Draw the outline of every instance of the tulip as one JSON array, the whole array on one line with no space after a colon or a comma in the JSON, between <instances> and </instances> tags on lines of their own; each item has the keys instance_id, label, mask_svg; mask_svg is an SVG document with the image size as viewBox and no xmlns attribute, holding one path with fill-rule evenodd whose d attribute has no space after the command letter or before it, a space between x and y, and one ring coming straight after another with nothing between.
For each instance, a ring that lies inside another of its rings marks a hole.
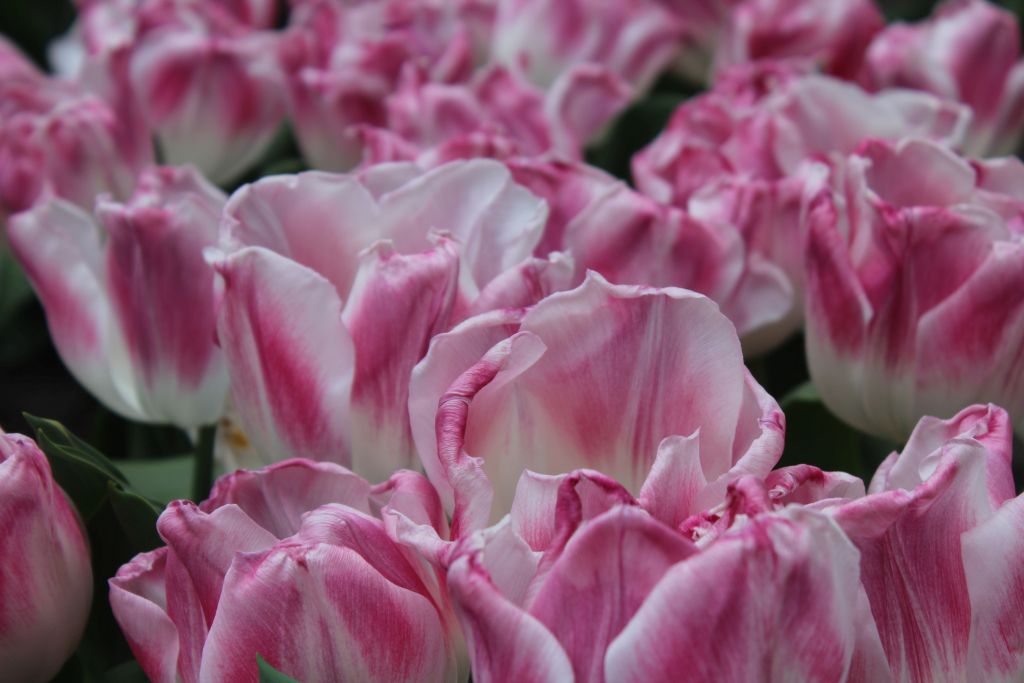
<instances>
[{"instance_id":1,"label":"tulip","mask_svg":"<svg viewBox=\"0 0 1024 683\"><path fill-rule=\"evenodd\" d=\"M216 264L224 285L218 331L231 373L233 403L253 453L265 463L293 455L340 462L376 482L415 462L407 411L409 375L433 337L484 305L526 306L566 283L571 272L563 256L529 260L547 217L544 202L512 182L509 172L497 161L477 160L451 163L425 173L411 164L383 164L355 176L314 172L263 179L236 192L225 209L223 243L226 254Z\"/></svg>"},{"instance_id":2,"label":"tulip","mask_svg":"<svg viewBox=\"0 0 1024 683\"><path fill-rule=\"evenodd\" d=\"M676 523L721 496L729 482L744 473L767 473L780 457L785 423L776 403L756 383L744 368L735 329L710 300L687 290L612 285L593 272L579 288L547 297L527 311L500 310L476 316L434 339L427 354L413 372L409 403L413 436L425 470L453 517L454 534L464 535L502 517L509 509L523 470L555 475L590 466L618 480L634 495L660 491Z\"/></svg>"},{"instance_id":3,"label":"tulip","mask_svg":"<svg viewBox=\"0 0 1024 683\"><path fill-rule=\"evenodd\" d=\"M614 283L688 288L714 299L736 327L747 353L770 324L791 311L793 294L784 277L773 266L759 259L746 259L746 245L727 217L700 220L676 208L667 207L630 189L622 182L584 164L546 159L514 159L507 162L517 180L546 199L552 209L539 250L565 250L572 255L575 266L574 284L581 283L587 271L592 269ZM751 212L759 207L755 202L749 202Z\"/></svg>"},{"instance_id":4,"label":"tulip","mask_svg":"<svg viewBox=\"0 0 1024 683\"><path fill-rule=\"evenodd\" d=\"M871 42L859 79L867 88L876 89L895 86L920 89L969 106L973 113L966 148L971 153L985 156L1011 154L1018 150L1024 127L1024 66L1021 62L1020 32L1016 15L994 4L980 0L959 0L940 4L930 18L916 24L894 23L883 31Z\"/></svg>"},{"instance_id":5,"label":"tulip","mask_svg":"<svg viewBox=\"0 0 1024 683\"><path fill-rule=\"evenodd\" d=\"M89 210L97 194L108 192L124 199L132 190L136 172L151 162L151 151L146 140L133 136L107 104L73 84L46 77L6 42L0 42L0 216L30 208L43 194L54 194Z\"/></svg>"},{"instance_id":6,"label":"tulip","mask_svg":"<svg viewBox=\"0 0 1024 683\"><path fill-rule=\"evenodd\" d=\"M76 26L52 51L59 70L105 98L117 112L122 124L143 136L155 136L164 162L173 165L194 164L215 183L228 183L250 168L267 150L284 119L283 83L276 57L278 38L275 33L253 29L273 22L277 3L258 0L199 2L195 0L143 0L139 2L119 0L115 2L86 2Z\"/></svg>"},{"instance_id":7,"label":"tulip","mask_svg":"<svg viewBox=\"0 0 1024 683\"><path fill-rule=\"evenodd\" d=\"M827 406L844 420L870 433L902 441L922 415L951 415L967 404L987 400L1005 404L1019 429L1024 425L1024 400L1017 351L1024 338L1021 323L1024 248L1018 232L1022 207L1020 198L1003 194L998 183L1015 169L1019 178L1024 171L1019 162L1006 159L996 164L971 163L930 142L911 140L896 144L870 140L834 172L836 192L824 194L811 222L807 259L807 348L810 373Z\"/></svg>"},{"instance_id":8,"label":"tulip","mask_svg":"<svg viewBox=\"0 0 1024 683\"><path fill-rule=\"evenodd\" d=\"M204 259L202 250L216 243L219 216L226 197L191 168L155 168L140 175L135 193L124 205L109 197L100 197L93 217L63 199L52 197L9 219L9 242L45 309L51 336L62 359L76 379L108 407L130 419L171 424L190 429L216 421L222 410L227 387L225 365L214 343L214 273Z\"/></svg>"},{"instance_id":9,"label":"tulip","mask_svg":"<svg viewBox=\"0 0 1024 683\"><path fill-rule=\"evenodd\" d=\"M417 70L428 83L449 84L465 82L480 59L478 42L486 43L480 36L488 32L490 10L482 3L471 0L455 3L394 1L348 5L322 0L309 0L297 3L281 51L281 62L287 77L288 104L303 157L316 169L347 172L359 164L363 156L363 144L356 135L357 127L387 127L387 102L407 68Z\"/></svg>"},{"instance_id":10,"label":"tulip","mask_svg":"<svg viewBox=\"0 0 1024 683\"><path fill-rule=\"evenodd\" d=\"M129 75L133 97L148 127L154 132L166 163L195 165L214 182L223 183L233 180L256 162L268 148L285 116L281 76L275 58L276 38L272 33L252 32L206 18L195 12L185 17L163 23L137 37L132 47Z\"/></svg>"},{"instance_id":11,"label":"tulip","mask_svg":"<svg viewBox=\"0 0 1024 683\"><path fill-rule=\"evenodd\" d=\"M357 130L364 145L362 164L371 165L385 161L413 160L422 166L431 167L456 159L480 157L507 159L553 152L564 158L582 160L586 143L629 101L629 91L625 84L594 65L578 65L567 72L547 93L528 82L517 70L498 66L481 70L467 83L449 84L426 81L418 71L411 69L405 72L396 92L385 102L386 127L366 125Z\"/></svg>"},{"instance_id":12,"label":"tulip","mask_svg":"<svg viewBox=\"0 0 1024 683\"><path fill-rule=\"evenodd\" d=\"M373 681L458 681L457 630L435 566L414 551L400 530L424 529L436 539L446 535L445 520L436 495L422 475L402 471L375 487L336 464L292 460L257 471L241 471L218 480L209 498L198 506L188 501L171 502L156 526L167 546L136 556L110 580L110 604L138 662L153 683L224 681L259 681L257 654L286 675L308 683L348 680Z\"/></svg>"},{"instance_id":13,"label":"tulip","mask_svg":"<svg viewBox=\"0 0 1024 683\"><path fill-rule=\"evenodd\" d=\"M654 0L627 0L623 2L608 2L604 0L570 0L554 3L537 0L499 0L496 12L493 57L497 62L523 69L531 81L542 87L549 87L574 65L590 63L604 68L640 92L644 91L671 59L682 35L681 21Z\"/></svg>"},{"instance_id":14,"label":"tulip","mask_svg":"<svg viewBox=\"0 0 1024 683\"><path fill-rule=\"evenodd\" d=\"M816 0L810 3L799 0L744 0L733 9L722 32L715 55L715 67L719 69L743 62L768 59L807 58L819 63L824 71L842 78L851 78L857 73L870 40L885 26L885 20L873 0Z\"/></svg>"},{"instance_id":15,"label":"tulip","mask_svg":"<svg viewBox=\"0 0 1024 683\"><path fill-rule=\"evenodd\" d=\"M0 572L0 668L5 679L19 683L44 683L52 678L74 651L84 630L92 601L92 573L87 539L75 510L54 480L46 458L33 441L24 435L0 433L0 520L5 530Z\"/></svg>"},{"instance_id":16,"label":"tulip","mask_svg":"<svg viewBox=\"0 0 1024 683\"><path fill-rule=\"evenodd\" d=\"M685 209L696 220L713 225L730 225L740 233L745 249L741 268L752 283L732 303L709 291L732 318L743 336L744 349L751 356L771 350L801 327L803 319L803 257L809 211L817 194L824 190L827 168L820 163L838 154L849 154L864 137L897 138L914 134L955 145L966 124L966 110L923 93L889 91L872 96L853 85L807 72L799 65L771 62L734 68L709 93L683 104L674 114L665 131L633 159L633 173L640 191L655 199Z\"/></svg>"},{"instance_id":17,"label":"tulip","mask_svg":"<svg viewBox=\"0 0 1024 683\"><path fill-rule=\"evenodd\" d=\"M857 551L825 514L799 508L761 515L735 526L711 544L700 548L678 530L655 519L617 483L595 473L578 472L559 483L556 504L541 504L522 487L511 514L498 524L460 541L453 551L446 581L466 637L474 681L530 680L535 681L841 681L852 668L859 641ZM535 522L552 519L555 532L542 539Z\"/></svg>"},{"instance_id":18,"label":"tulip","mask_svg":"<svg viewBox=\"0 0 1024 683\"><path fill-rule=\"evenodd\" d=\"M831 517L859 551L860 578L871 620L858 657L862 663L849 677L854 681L1015 681L1024 675L1024 646L1017 635L1024 630L1019 604L1024 496L1015 497L1011 468L1012 434L1007 413L994 405L968 407L946 421L927 416L918 423L902 453L892 453L876 471L866 495L848 487L827 490L813 484L831 477L811 468L791 468L791 473L779 472L761 482L749 477L733 485L720 524L729 516L741 522L793 503L814 507Z\"/></svg>"}]
</instances>

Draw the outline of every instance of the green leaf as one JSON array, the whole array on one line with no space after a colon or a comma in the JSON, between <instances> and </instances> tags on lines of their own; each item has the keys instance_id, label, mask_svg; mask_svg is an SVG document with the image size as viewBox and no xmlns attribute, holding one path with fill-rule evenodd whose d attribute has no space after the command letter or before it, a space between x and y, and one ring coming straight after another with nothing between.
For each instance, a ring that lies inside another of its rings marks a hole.
<instances>
[{"instance_id":1,"label":"green leaf","mask_svg":"<svg viewBox=\"0 0 1024 683\"><path fill-rule=\"evenodd\" d=\"M163 508L161 503L143 496L133 490L128 480L114 464L101 453L69 431L58 422L25 414L25 419L35 431L37 443L47 456L56 481L67 493L87 523L108 503L127 547L134 552L150 550L159 546L161 542L155 528L156 520ZM116 532L109 528L108 533Z\"/></svg>"},{"instance_id":2,"label":"green leaf","mask_svg":"<svg viewBox=\"0 0 1024 683\"><path fill-rule=\"evenodd\" d=\"M116 518L124 534L133 547L143 550L153 550L163 543L156 530L156 522L163 508L158 504L122 487L114 482L108 482L109 500Z\"/></svg>"},{"instance_id":3,"label":"green leaf","mask_svg":"<svg viewBox=\"0 0 1024 683\"><path fill-rule=\"evenodd\" d=\"M257 661L259 669L260 679L260 683L299 683L298 681L277 670L265 661L261 655L257 654Z\"/></svg>"},{"instance_id":4,"label":"green leaf","mask_svg":"<svg viewBox=\"0 0 1024 683\"><path fill-rule=\"evenodd\" d=\"M86 523L93 517L106 500L109 492L107 482L112 481L127 485L127 481L112 462L87 443L72 434L58 422L25 414L24 418L35 432L37 443L48 459L56 481L66 492L78 509Z\"/></svg>"},{"instance_id":5,"label":"green leaf","mask_svg":"<svg viewBox=\"0 0 1024 683\"><path fill-rule=\"evenodd\" d=\"M191 453L177 456L150 460L129 460L121 461L117 464L137 493L164 504L175 499L189 498L194 457Z\"/></svg>"},{"instance_id":6,"label":"green leaf","mask_svg":"<svg viewBox=\"0 0 1024 683\"><path fill-rule=\"evenodd\" d=\"M827 471L841 470L863 478L870 473L864 471L860 450L860 434L836 418L823 404L815 387L811 382L806 382L789 393L780 403L786 416L786 444L779 466L787 466L799 464L810 464Z\"/></svg>"}]
</instances>

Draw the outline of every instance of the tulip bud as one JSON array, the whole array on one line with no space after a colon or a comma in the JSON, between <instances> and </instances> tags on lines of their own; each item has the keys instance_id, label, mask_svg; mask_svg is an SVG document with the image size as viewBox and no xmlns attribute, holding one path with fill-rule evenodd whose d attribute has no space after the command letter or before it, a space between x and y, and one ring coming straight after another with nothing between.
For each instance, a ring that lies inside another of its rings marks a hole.
<instances>
[{"instance_id":1,"label":"tulip bud","mask_svg":"<svg viewBox=\"0 0 1024 683\"><path fill-rule=\"evenodd\" d=\"M203 249L214 244L224 195L190 168L158 168L141 174L135 194L123 205L107 197L99 201L94 218L64 200L52 198L10 219L8 234L13 251L24 268L45 309L52 338L65 364L82 384L112 410L133 419L192 428L214 422L222 412L228 380L220 353L214 345L214 273L203 257Z\"/></svg>"},{"instance_id":2,"label":"tulip bud","mask_svg":"<svg viewBox=\"0 0 1024 683\"><path fill-rule=\"evenodd\" d=\"M158 531L168 545L126 563L110 581L110 604L138 661L152 681L258 681L257 654L285 674L307 683L353 680L370 681L449 682L458 674L457 632L437 568L403 541L401 528L439 540L447 536L446 522L435 493L419 473L399 472L375 488L338 465L292 460L258 471L241 471L218 480L209 498L198 507L187 501L172 502L158 520Z\"/></svg>"},{"instance_id":3,"label":"tulip bud","mask_svg":"<svg viewBox=\"0 0 1024 683\"><path fill-rule=\"evenodd\" d=\"M807 257L807 348L810 373L828 407L843 419L865 431L901 442L922 415L947 416L980 399L1005 404L1018 428L1024 427L1024 386L1017 352L1024 340L1021 318L1024 307L1024 245L1013 227L1019 224L1022 203L995 188L987 189L987 164L969 162L938 146L918 139L897 144L869 141L834 172L835 192L826 194L812 214Z\"/></svg>"},{"instance_id":4,"label":"tulip bud","mask_svg":"<svg viewBox=\"0 0 1024 683\"><path fill-rule=\"evenodd\" d=\"M74 651L86 625L92 600L92 573L87 539L75 510L54 480L47 459L34 442L24 435L0 433L0 517L4 530L0 562L0 667L6 680L22 683L44 683L52 678Z\"/></svg>"}]
</instances>

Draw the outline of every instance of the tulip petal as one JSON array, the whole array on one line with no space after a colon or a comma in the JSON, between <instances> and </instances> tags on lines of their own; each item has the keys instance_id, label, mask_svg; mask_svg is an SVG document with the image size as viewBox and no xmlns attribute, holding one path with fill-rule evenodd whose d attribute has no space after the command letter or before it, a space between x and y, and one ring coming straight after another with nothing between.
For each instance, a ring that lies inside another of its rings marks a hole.
<instances>
[{"instance_id":1,"label":"tulip petal","mask_svg":"<svg viewBox=\"0 0 1024 683\"><path fill-rule=\"evenodd\" d=\"M671 681L842 681L849 670L855 642L854 611L858 589L856 551L833 524L819 513L794 508L783 512L758 516L668 571L651 593L634 618L607 650L605 678L610 681L655 683Z\"/></svg>"},{"instance_id":2,"label":"tulip petal","mask_svg":"<svg viewBox=\"0 0 1024 683\"><path fill-rule=\"evenodd\" d=\"M630 621L646 597L670 567L696 553L696 546L636 507L620 506L600 516L574 534L546 575L542 587L529 604L529 612L553 633L571 658L577 680L604 682L604 654L607 647Z\"/></svg>"},{"instance_id":3,"label":"tulip petal","mask_svg":"<svg viewBox=\"0 0 1024 683\"><path fill-rule=\"evenodd\" d=\"M352 337L355 353L355 372L352 385L352 467L371 481L382 481L398 469L411 466L414 456L408 416L408 390L411 371L426 352L431 338L448 328L458 296L459 260L456 244L442 238L438 246L431 251L407 256L397 254L389 243L378 243L363 255L362 263L343 313L343 320Z\"/></svg>"},{"instance_id":4,"label":"tulip petal","mask_svg":"<svg viewBox=\"0 0 1024 683\"><path fill-rule=\"evenodd\" d=\"M518 264L531 254L541 236L547 216L547 206L543 201L515 183L505 165L493 160L476 159L450 163L428 172L380 198L383 237L393 240L398 251L403 253L416 252L427 246L425 236L432 230L448 232L462 244L463 259L477 286L482 287L506 270Z\"/></svg>"},{"instance_id":5,"label":"tulip petal","mask_svg":"<svg viewBox=\"0 0 1024 683\"><path fill-rule=\"evenodd\" d=\"M232 195L224 210L222 225L222 239L229 250L248 246L261 246L287 257L318 272L332 284L343 299L347 298L358 268L358 255L366 247L383 236L374 228L379 221L379 210L371 192L354 177L312 171L292 176L271 176L242 187Z\"/></svg>"},{"instance_id":6,"label":"tulip petal","mask_svg":"<svg viewBox=\"0 0 1024 683\"><path fill-rule=\"evenodd\" d=\"M203 257L203 250L215 244L220 211L225 198L192 169L161 169L159 181L169 186L154 198L160 204L138 201L124 206L101 200L95 213L109 233L106 247L107 279L110 295L132 361L134 382L141 407L148 417L190 428L214 422L221 414L227 392L227 376L219 351L215 346L214 273Z\"/></svg>"},{"instance_id":7,"label":"tulip petal","mask_svg":"<svg viewBox=\"0 0 1024 683\"><path fill-rule=\"evenodd\" d=\"M860 551L862 578L883 645L897 680L921 682L946 679L957 680L964 676L971 620L967 581L961 559L961 535L993 513L986 483L987 450L979 443L962 437L949 442L929 457L939 463L925 482L909 492L900 488L868 496L836 508L835 519Z\"/></svg>"},{"instance_id":8,"label":"tulip petal","mask_svg":"<svg viewBox=\"0 0 1024 683\"><path fill-rule=\"evenodd\" d=\"M556 638L540 622L501 594L477 555L466 555L456 559L449 568L448 579L449 590L466 637L474 680L483 683L499 683L503 681L522 681L532 683L560 683L573 680L573 666Z\"/></svg>"},{"instance_id":9,"label":"tulip petal","mask_svg":"<svg viewBox=\"0 0 1024 683\"><path fill-rule=\"evenodd\" d=\"M31 210L10 218L7 233L12 247L45 308L51 336L63 360L76 379L107 406L129 419L142 419L144 415L134 400L134 394L128 386L128 361L125 342L116 328L107 295L105 267L99 229L85 213L70 203L56 198L39 204Z\"/></svg>"},{"instance_id":10,"label":"tulip petal","mask_svg":"<svg viewBox=\"0 0 1024 683\"><path fill-rule=\"evenodd\" d=\"M155 683L175 683L178 679L179 638L177 629L166 611L166 592L164 578L167 548L160 549L136 556L131 562L122 566L114 577L109 580L111 607L119 625L133 653L149 680Z\"/></svg>"},{"instance_id":11,"label":"tulip petal","mask_svg":"<svg viewBox=\"0 0 1024 683\"><path fill-rule=\"evenodd\" d=\"M270 462L287 457L304 457L347 464L350 459L347 417L354 362L352 340L342 321L342 304L334 287L318 274L268 250L254 246L232 254L215 265L224 280L224 291L217 331L230 368L233 401L247 434L258 451Z\"/></svg>"},{"instance_id":12,"label":"tulip petal","mask_svg":"<svg viewBox=\"0 0 1024 683\"><path fill-rule=\"evenodd\" d=\"M273 464L261 470L252 471L240 470L220 478L214 485L209 497L200 506L201 510L208 513L227 505L237 505L248 517L278 538L285 538L297 532L306 513L328 503L339 503L369 515L370 486L365 480L342 467L333 463L295 459Z\"/></svg>"},{"instance_id":13,"label":"tulip petal","mask_svg":"<svg viewBox=\"0 0 1024 683\"><path fill-rule=\"evenodd\" d=\"M1004 504L993 517L963 535L962 540L964 567L970 599L971 623L969 664L967 670L980 679L995 683L1019 681L1024 673L1024 561L1024 498L1018 497Z\"/></svg>"},{"instance_id":14,"label":"tulip petal","mask_svg":"<svg viewBox=\"0 0 1024 683\"><path fill-rule=\"evenodd\" d=\"M468 319L448 332L437 335L431 341L426 357L413 369L409 393L409 414L416 449L425 472L438 491L447 511L454 509L454 495L451 482L446 478L444 465L439 458L436 428L438 403L453 382L474 365L488 350L517 331L523 311L513 310L497 310Z\"/></svg>"},{"instance_id":15,"label":"tulip petal","mask_svg":"<svg viewBox=\"0 0 1024 683\"><path fill-rule=\"evenodd\" d=\"M202 682L225 681L258 682L257 653L278 670L305 683L324 683L341 680L377 681L383 682L450 680L451 673L447 673L445 634L434 607L426 597L387 581L354 550L327 544L301 546L285 542L266 553L237 556L224 580L224 593L203 654Z\"/></svg>"}]
</instances>

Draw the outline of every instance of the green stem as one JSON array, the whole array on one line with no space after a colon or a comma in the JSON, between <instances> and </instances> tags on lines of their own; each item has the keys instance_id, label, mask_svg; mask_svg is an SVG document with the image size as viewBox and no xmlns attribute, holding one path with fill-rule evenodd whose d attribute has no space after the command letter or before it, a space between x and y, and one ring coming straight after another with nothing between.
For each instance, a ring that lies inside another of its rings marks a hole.
<instances>
[{"instance_id":1,"label":"green stem","mask_svg":"<svg viewBox=\"0 0 1024 683\"><path fill-rule=\"evenodd\" d=\"M201 428L196 442L192 489L193 499L197 502L204 500L208 495L213 483L213 458L215 426L211 425Z\"/></svg>"}]
</instances>

